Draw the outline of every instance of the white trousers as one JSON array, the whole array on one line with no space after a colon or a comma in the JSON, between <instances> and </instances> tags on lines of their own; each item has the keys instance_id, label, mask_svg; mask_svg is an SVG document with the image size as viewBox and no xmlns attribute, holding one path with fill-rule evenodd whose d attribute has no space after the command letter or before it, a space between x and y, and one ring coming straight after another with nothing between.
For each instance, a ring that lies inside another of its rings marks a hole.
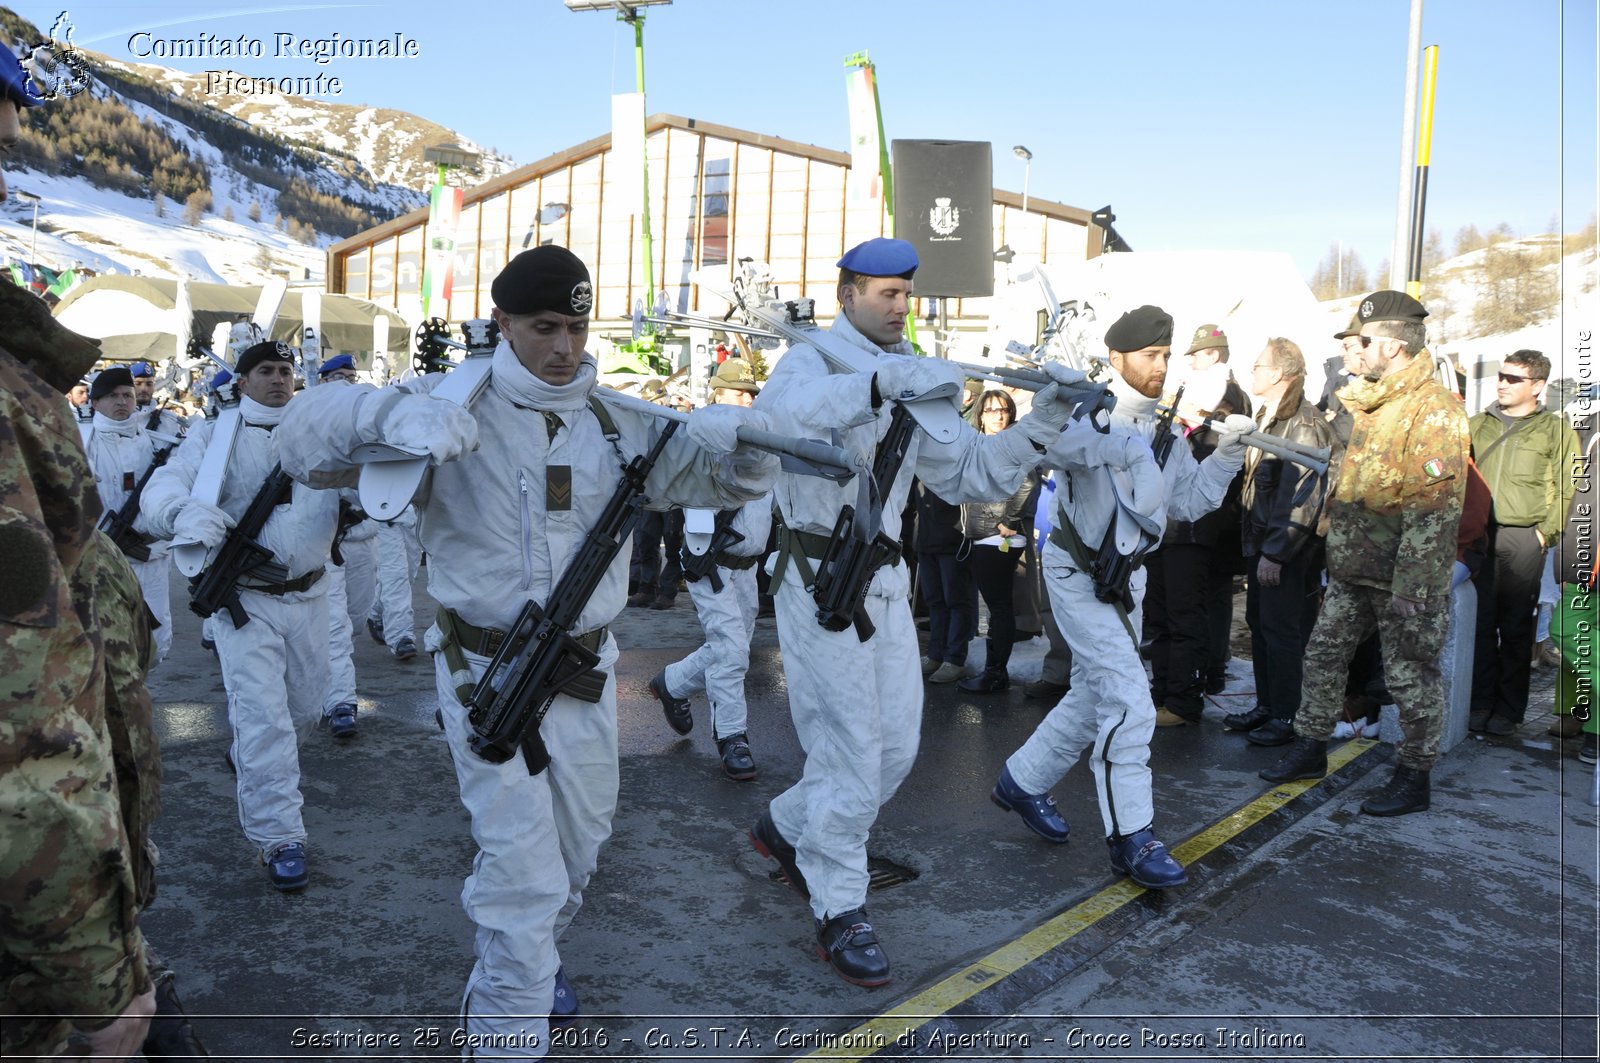
<instances>
[{"instance_id":1,"label":"white trousers","mask_svg":"<svg viewBox=\"0 0 1600 1063\"><path fill-rule=\"evenodd\" d=\"M347 611L352 631L359 634L366 619L371 615L377 592L377 539L375 535L366 539L341 543L340 549L344 562L343 568Z\"/></svg>"},{"instance_id":2,"label":"white trousers","mask_svg":"<svg viewBox=\"0 0 1600 1063\"><path fill-rule=\"evenodd\" d=\"M307 840L301 814L303 801L299 788L298 742L315 727L328 681L329 657L323 634L328 630L326 576L306 592L282 597L245 590L239 595L250 622L237 629L224 611L218 613L212 626L228 697L229 719L233 734L230 752L237 771L236 787L240 821L247 838L259 849L264 860L280 844Z\"/></svg>"},{"instance_id":3,"label":"white trousers","mask_svg":"<svg viewBox=\"0 0 1600 1063\"><path fill-rule=\"evenodd\" d=\"M420 544L413 525L381 524L376 536L377 602L375 612L382 620L385 639L390 649L395 648L403 636L416 637L412 600L412 584L418 570L420 555Z\"/></svg>"},{"instance_id":4,"label":"white trousers","mask_svg":"<svg viewBox=\"0 0 1600 1063\"><path fill-rule=\"evenodd\" d=\"M130 562L135 574L145 601L159 625L153 632L156 651L156 664L160 664L169 654L172 643L172 627L170 601L170 555L164 553L146 562Z\"/></svg>"},{"instance_id":5,"label":"white trousers","mask_svg":"<svg viewBox=\"0 0 1600 1063\"><path fill-rule=\"evenodd\" d=\"M1155 711L1136 641L1110 604L1095 599L1092 576L1079 571L1065 551L1051 543L1045 547L1041 563L1053 613L1073 655L1071 689L1044 718L1027 741L1006 762L1014 780L1027 793L1044 793L1056 785L1085 750L1092 748L1088 763L1095 780L1105 835L1128 835L1153 824L1152 774L1148 766L1149 744L1155 727ZM1134 573L1132 588L1136 609L1129 619L1133 633L1140 630L1145 573L1142 568Z\"/></svg>"},{"instance_id":6,"label":"white trousers","mask_svg":"<svg viewBox=\"0 0 1600 1063\"><path fill-rule=\"evenodd\" d=\"M472 732L465 708L458 702L444 654L435 654L436 686L461 795L479 851L462 892L463 909L476 926L475 963L463 997L462 1011L468 1035L503 1039L505 1047L481 1052L482 1057L542 1058L548 1041L548 1015L553 1000L555 972L562 963L555 943L581 906L582 892L595 868L599 849L611 832L619 792L614 639L608 637L601 651L601 667L608 673L603 698L595 705L564 696L556 697L539 730L552 760L548 769L532 777L520 755L503 764L492 764L471 751L468 742ZM475 676L480 676L489 659L466 654ZM427 631L428 647L437 646L438 628Z\"/></svg>"},{"instance_id":7,"label":"white trousers","mask_svg":"<svg viewBox=\"0 0 1600 1063\"><path fill-rule=\"evenodd\" d=\"M666 667L666 686L672 695L686 698L703 691L710 702L714 737L720 739L747 732L747 704L745 694L745 680L749 665L750 646L758 609L758 589L754 567L737 570L717 566L717 574L723 582L722 592L713 591L709 577L688 583L689 592L706 636L706 642L685 658Z\"/></svg>"},{"instance_id":8,"label":"white trousers","mask_svg":"<svg viewBox=\"0 0 1600 1063\"><path fill-rule=\"evenodd\" d=\"M868 642L860 642L854 627L832 633L817 623L815 602L790 571L775 595L776 616L793 721L806 758L800 781L772 801L770 810L780 834L797 848L797 862L810 888L813 913L821 919L863 906L869 881L866 847L868 834L881 806L892 797L911 769L918 749L923 700L920 652L906 591L906 571L900 563L878 571L864 606L877 631Z\"/></svg>"},{"instance_id":9,"label":"white trousers","mask_svg":"<svg viewBox=\"0 0 1600 1063\"><path fill-rule=\"evenodd\" d=\"M356 702L356 679L353 661L353 631L348 602L348 582L346 568L329 562L323 582L328 584L327 601L329 672L328 684L321 708L323 716L328 716L336 705Z\"/></svg>"}]
</instances>

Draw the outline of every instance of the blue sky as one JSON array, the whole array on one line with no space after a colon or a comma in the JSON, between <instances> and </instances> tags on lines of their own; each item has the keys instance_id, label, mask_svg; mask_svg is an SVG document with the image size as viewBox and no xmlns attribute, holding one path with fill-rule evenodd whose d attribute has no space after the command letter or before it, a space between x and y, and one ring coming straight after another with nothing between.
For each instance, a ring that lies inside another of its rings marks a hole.
<instances>
[{"instance_id":1,"label":"blue sky","mask_svg":"<svg viewBox=\"0 0 1600 1063\"><path fill-rule=\"evenodd\" d=\"M808 0L786 5L759 0L679 0L648 10L645 35L648 108L843 150L849 145L842 59L866 49L876 65L887 137L989 140L995 145L995 185L1021 192L1024 165L1008 149L1022 143L1032 151L1029 194L1088 209L1113 205L1119 230L1137 250L1218 248L1287 251L1307 276L1336 240L1357 251L1371 270L1390 255L1397 207L1408 0L1006 0ZM52 4L6 1L46 30L64 5L77 27L76 43L126 60L139 30L161 39L246 36L264 42L264 59L171 59L165 64L189 71L228 66L250 76L330 74L344 82L336 102L391 106L418 113L527 163L610 130L610 93L634 88L633 32L608 13L568 11L559 0L388 0L384 3L307 4L212 0L198 16L195 4L137 0L56 0ZM1441 47L1427 218L1451 248L1457 228L1508 223L1520 234L1546 231L1563 208L1566 231L1580 230L1596 210L1596 6L1593 0L1427 0L1421 41ZM417 58L313 61L270 57L278 31L301 37L402 35L418 42Z\"/></svg>"}]
</instances>

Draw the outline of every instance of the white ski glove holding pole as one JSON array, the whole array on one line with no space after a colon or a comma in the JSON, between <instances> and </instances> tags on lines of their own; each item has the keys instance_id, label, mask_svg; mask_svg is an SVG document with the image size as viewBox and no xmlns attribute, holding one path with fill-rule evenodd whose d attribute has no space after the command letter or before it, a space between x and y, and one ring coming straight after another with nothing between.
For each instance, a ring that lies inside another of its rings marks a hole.
<instances>
[{"instance_id":1,"label":"white ski glove holding pole","mask_svg":"<svg viewBox=\"0 0 1600 1063\"><path fill-rule=\"evenodd\" d=\"M1047 362L1037 368L1051 378L1052 382L1034 395L1029 412L1018 421L1018 425L1031 441L1046 448L1053 444L1060 432L1069 422L1078 404L1075 399L1062 399L1062 388L1074 388L1088 380L1085 374L1060 362Z\"/></svg>"},{"instance_id":2,"label":"white ski glove holding pole","mask_svg":"<svg viewBox=\"0 0 1600 1063\"><path fill-rule=\"evenodd\" d=\"M396 447L430 455L431 464L438 465L456 459L478 448L478 426L470 412L457 403L425 395L406 395L397 400L380 418L376 426L381 442Z\"/></svg>"},{"instance_id":3,"label":"white ski glove holding pole","mask_svg":"<svg viewBox=\"0 0 1600 1063\"><path fill-rule=\"evenodd\" d=\"M725 404L715 404L694 409L684 424L688 437L699 447L718 454L732 454L741 447L736 433L741 426L770 431L770 421L765 415L746 408Z\"/></svg>"},{"instance_id":4,"label":"white ski glove holding pole","mask_svg":"<svg viewBox=\"0 0 1600 1063\"><path fill-rule=\"evenodd\" d=\"M1229 414L1218 427L1218 443L1213 455L1224 468L1236 471L1242 468L1247 446L1244 436L1257 430L1257 426L1251 417L1241 414Z\"/></svg>"},{"instance_id":5,"label":"white ski glove holding pole","mask_svg":"<svg viewBox=\"0 0 1600 1063\"><path fill-rule=\"evenodd\" d=\"M916 400L935 392L943 385L948 385L951 399L958 402L966 375L960 368L943 359L900 355L884 354L878 356L876 376L878 394L885 400Z\"/></svg>"},{"instance_id":6,"label":"white ski glove holding pole","mask_svg":"<svg viewBox=\"0 0 1600 1063\"><path fill-rule=\"evenodd\" d=\"M174 541L178 543L198 543L210 549L220 544L226 536L228 530L237 523L225 512L217 507L196 499L189 499L181 508L173 522Z\"/></svg>"}]
</instances>

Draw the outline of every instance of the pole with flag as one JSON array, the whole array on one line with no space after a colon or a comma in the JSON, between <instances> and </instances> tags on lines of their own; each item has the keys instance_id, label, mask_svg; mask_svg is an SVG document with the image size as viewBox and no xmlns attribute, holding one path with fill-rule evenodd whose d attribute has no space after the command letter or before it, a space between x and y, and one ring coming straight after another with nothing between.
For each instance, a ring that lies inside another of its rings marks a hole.
<instances>
[{"instance_id":1,"label":"pole with flag","mask_svg":"<svg viewBox=\"0 0 1600 1063\"><path fill-rule=\"evenodd\" d=\"M1406 291L1412 298L1420 298L1421 289L1425 203L1431 153L1431 139L1439 47L1433 44L1424 50L1422 91L1416 149L1416 160L1412 183L1410 244Z\"/></svg>"},{"instance_id":2,"label":"pole with flag","mask_svg":"<svg viewBox=\"0 0 1600 1063\"><path fill-rule=\"evenodd\" d=\"M852 159L847 181L847 191L852 202L882 200L883 231L894 233L893 184L888 142L885 136L875 68L866 50L845 57L847 98L852 148ZM916 319L914 311L906 319L906 339L916 345Z\"/></svg>"}]
</instances>

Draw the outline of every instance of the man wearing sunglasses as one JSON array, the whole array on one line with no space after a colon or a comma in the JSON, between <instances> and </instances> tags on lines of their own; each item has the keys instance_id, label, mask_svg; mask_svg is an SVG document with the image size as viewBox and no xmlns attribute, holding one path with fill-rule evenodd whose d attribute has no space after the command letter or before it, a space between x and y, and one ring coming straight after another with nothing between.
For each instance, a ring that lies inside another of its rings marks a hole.
<instances>
[{"instance_id":1,"label":"man wearing sunglasses","mask_svg":"<svg viewBox=\"0 0 1600 1063\"><path fill-rule=\"evenodd\" d=\"M1524 349L1507 356L1497 376L1497 400L1470 420L1471 440L1479 467L1493 495L1494 526L1492 555L1473 577L1479 594L1469 730L1505 737L1513 733L1526 716L1536 609L1545 555L1562 531L1571 494L1574 464L1581 452L1575 432L1560 414L1542 408L1551 362L1541 352Z\"/></svg>"},{"instance_id":2,"label":"man wearing sunglasses","mask_svg":"<svg viewBox=\"0 0 1600 1063\"><path fill-rule=\"evenodd\" d=\"M1352 359L1357 374L1338 394L1353 416L1352 432L1329 511L1327 595L1307 647L1302 706L1294 722L1295 738L1285 757L1259 774L1270 782L1321 778L1327 771L1326 747L1340 715L1348 667L1359 643L1375 628L1381 632L1389 689L1398 705L1403 733L1393 779L1360 806L1365 814L1393 817L1429 808L1429 775L1437 754L1446 705L1439 659L1450 617L1450 588L1467 479L1467 421L1459 398L1436 383L1432 358L1426 349L1425 307L1404 293L1387 290L1370 294L1358 307L1360 352Z\"/></svg>"}]
</instances>

